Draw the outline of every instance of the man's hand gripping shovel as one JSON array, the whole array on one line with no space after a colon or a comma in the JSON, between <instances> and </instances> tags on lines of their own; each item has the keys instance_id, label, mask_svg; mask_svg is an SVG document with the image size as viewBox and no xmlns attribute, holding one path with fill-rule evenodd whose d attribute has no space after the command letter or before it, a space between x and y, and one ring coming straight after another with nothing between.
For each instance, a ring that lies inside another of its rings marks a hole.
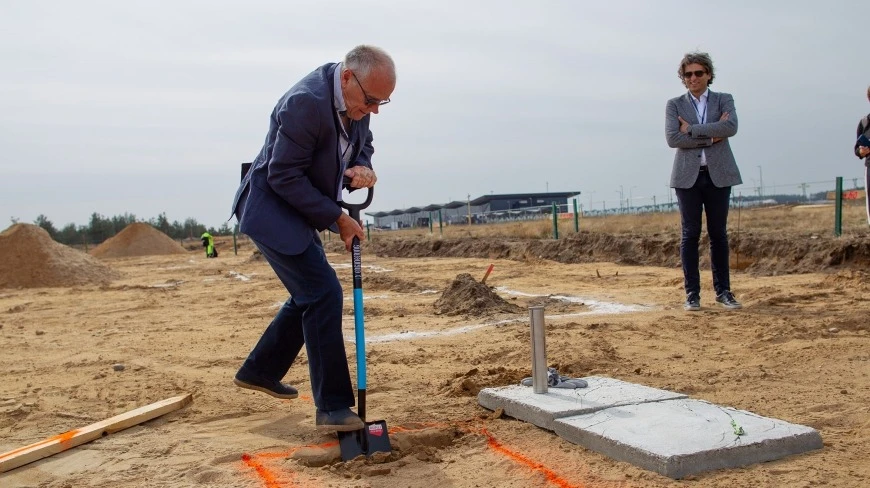
<instances>
[{"instance_id":1,"label":"man's hand gripping shovel","mask_svg":"<svg viewBox=\"0 0 870 488\"><path fill-rule=\"evenodd\" d=\"M355 236L352 243L353 300L354 304L355 340L355 352L357 363L358 414L365 424L364 428L356 431L338 432L342 461L348 461L361 455L370 456L376 452L391 453L391 449L386 420L366 421L366 364L365 343L360 244L359 238ZM368 207L373 197L373 188L369 188L367 196L364 202L359 204L353 204L342 201L338 203L347 210L351 218L360 223L360 211Z\"/></svg>"}]
</instances>

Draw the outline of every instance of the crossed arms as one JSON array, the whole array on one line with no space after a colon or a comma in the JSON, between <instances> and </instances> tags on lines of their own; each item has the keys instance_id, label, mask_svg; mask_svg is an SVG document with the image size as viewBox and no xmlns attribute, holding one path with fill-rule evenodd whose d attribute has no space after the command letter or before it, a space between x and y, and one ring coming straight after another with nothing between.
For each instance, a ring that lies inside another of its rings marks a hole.
<instances>
[{"instance_id":1,"label":"crossed arms","mask_svg":"<svg viewBox=\"0 0 870 488\"><path fill-rule=\"evenodd\" d=\"M727 94L719 94L722 98L722 105L723 111L719 121L703 124L691 125L681 118L678 111L676 99L669 100L666 109L666 136L669 147L687 149L708 147L726 138L734 136L737 132L738 124L736 112L732 95Z\"/></svg>"}]
</instances>

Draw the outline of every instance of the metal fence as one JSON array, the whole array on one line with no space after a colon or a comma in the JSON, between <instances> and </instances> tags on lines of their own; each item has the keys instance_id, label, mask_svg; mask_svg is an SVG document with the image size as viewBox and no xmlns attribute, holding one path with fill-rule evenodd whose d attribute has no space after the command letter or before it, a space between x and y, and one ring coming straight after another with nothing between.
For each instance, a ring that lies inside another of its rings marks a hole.
<instances>
[{"instance_id":1,"label":"metal fence","mask_svg":"<svg viewBox=\"0 0 870 488\"><path fill-rule=\"evenodd\" d=\"M490 210L488 205L478 206L466 206L430 211L422 210L379 219L381 229L421 228L433 225L462 225L552 219L553 206L549 205L505 210ZM622 186L610 192L615 198L601 198L609 193L602 190L591 190L585 195L576 199L569 199L566 204L556 204L556 212L562 217L573 216L575 207L581 216L594 217L613 215L678 212L678 204L674 190L668 187L668 193L659 195L634 195L635 185L626 189ZM817 204L834 203L835 180L780 184L773 183L761 186L751 177L748 183L732 188L731 202L732 208L744 208L790 204ZM865 199L864 177L843 178L843 196L846 201Z\"/></svg>"}]
</instances>

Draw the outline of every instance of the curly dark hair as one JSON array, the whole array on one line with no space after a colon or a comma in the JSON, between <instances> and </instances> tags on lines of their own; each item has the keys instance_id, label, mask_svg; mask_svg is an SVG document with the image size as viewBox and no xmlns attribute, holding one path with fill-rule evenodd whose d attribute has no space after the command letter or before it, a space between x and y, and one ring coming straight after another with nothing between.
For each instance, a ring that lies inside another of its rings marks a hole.
<instances>
[{"instance_id":1,"label":"curly dark hair","mask_svg":"<svg viewBox=\"0 0 870 488\"><path fill-rule=\"evenodd\" d=\"M678 71L678 76L683 84L686 85L683 75L685 67L690 64L698 64L704 67L705 70L710 74L710 78L708 81L708 86L712 84L715 77L714 69L712 60L709 54L704 52L694 52L685 54L681 61Z\"/></svg>"}]
</instances>

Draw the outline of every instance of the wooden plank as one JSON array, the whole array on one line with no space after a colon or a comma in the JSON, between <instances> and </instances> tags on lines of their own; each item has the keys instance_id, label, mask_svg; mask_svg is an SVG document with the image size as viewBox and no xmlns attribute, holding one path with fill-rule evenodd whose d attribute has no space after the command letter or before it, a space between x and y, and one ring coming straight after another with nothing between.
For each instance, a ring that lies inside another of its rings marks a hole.
<instances>
[{"instance_id":1,"label":"wooden plank","mask_svg":"<svg viewBox=\"0 0 870 488\"><path fill-rule=\"evenodd\" d=\"M192 395L187 394L163 400L110 418L79 429L72 430L24 447L0 454L0 473L5 472L97 439L158 417L186 406L192 401Z\"/></svg>"}]
</instances>

